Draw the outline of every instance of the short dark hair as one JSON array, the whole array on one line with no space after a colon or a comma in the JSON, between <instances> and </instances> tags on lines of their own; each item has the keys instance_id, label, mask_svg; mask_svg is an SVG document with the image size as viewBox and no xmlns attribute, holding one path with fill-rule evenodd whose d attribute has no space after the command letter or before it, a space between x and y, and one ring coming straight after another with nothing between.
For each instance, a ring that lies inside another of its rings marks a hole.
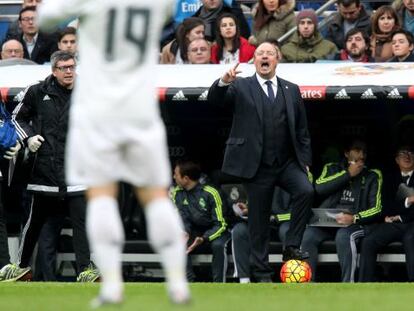
<instances>
[{"instance_id":1,"label":"short dark hair","mask_svg":"<svg viewBox=\"0 0 414 311\"><path fill-rule=\"evenodd\" d=\"M354 4L358 6L360 5L360 0L337 0L337 4L340 5L341 3L344 7L348 7L353 4Z\"/></svg>"},{"instance_id":2,"label":"short dark hair","mask_svg":"<svg viewBox=\"0 0 414 311\"><path fill-rule=\"evenodd\" d=\"M349 38L350 37L358 33L361 33L367 46L369 46L370 42L370 39L366 31L362 29L356 28L351 28L346 34L345 38L345 42L347 42Z\"/></svg>"},{"instance_id":3,"label":"short dark hair","mask_svg":"<svg viewBox=\"0 0 414 311\"><path fill-rule=\"evenodd\" d=\"M76 28L72 27L66 27L60 31L58 35L58 42L60 42L64 36L69 35L75 35L75 37L77 32Z\"/></svg>"},{"instance_id":4,"label":"short dark hair","mask_svg":"<svg viewBox=\"0 0 414 311\"><path fill-rule=\"evenodd\" d=\"M175 167L178 167L180 172L181 176L185 176L189 177L192 181L198 181L201 176L201 168L199 164L193 161L189 160L179 160L175 163Z\"/></svg>"},{"instance_id":5,"label":"short dark hair","mask_svg":"<svg viewBox=\"0 0 414 311\"><path fill-rule=\"evenodd\" d=\"M19 12L19 16L18 20L21 21L22 15L24 12L28 11L32 11L36 12L36 10L37 10L35 6L27 6L29 7L22 8Z\"/></svg>"},{"instance_id":6,"label":"short dark hair","mask_svg":"<svg viewBox=\"0 0 414 311\"><path fill-rule=\"evenodd\" d=\"M60 50L56 51L51 55L50 61L52 66L52 68L56 68L58 62L61 61L66 61L72 59L76 62L75 56L74 54L67 51L63 51Z\"/></svg>"},{"instance_id":7,"label":"short dark hair","mask_svg":"<svg viewBox=\"0 0 414 311\"><path fill-rule=\"evenodd\" d=\"M357 138L355 139L353 139L349 142L347 144L345 148L346 153L347 152L351 152L349 151L353 150L361 151L365 154L367 154L367 146L366 142L361 139Z\"/></svg>"},{"instance_id":8,"label":"short dark hair","mask_svg":"<svg viewBox=\"0 0 414 311\"><path fill-rule=\"evenodd\" d=\"M394 31L391 36L391 40L396 34L402 34L406 36L407 40L409 43L409 45L413 45L414 43L414 37L412 33L406 30L401 28Z\"/></svg>"}]
</instances>

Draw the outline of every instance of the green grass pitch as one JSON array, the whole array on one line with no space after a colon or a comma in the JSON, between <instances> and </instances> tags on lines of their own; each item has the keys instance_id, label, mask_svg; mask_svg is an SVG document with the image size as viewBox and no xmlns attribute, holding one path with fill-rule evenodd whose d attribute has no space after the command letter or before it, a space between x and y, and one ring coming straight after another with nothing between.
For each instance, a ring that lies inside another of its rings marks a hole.
<instances>
[{"instance_id":1,"label":"green grass pitch","mask_svg":"<svg viewBox=\"0 0 414 311\"><path fill-rule=\"evenodd\" d=\"M169 303L163 283L126 283L126 289L125 302L119 307L102 308L102 310L166 311L170 310L177 311L225 311L310 310L326 311L339 310L361 310L365 311L376 310L414 310L414 284L406 283L356 284L324 283L302 284L238 284L234 283L224 284L200 283L191 284L193 300L189 306L174 306ZM89 302L98 292L98 284L56 283L32 283L7 283L0 284L0 311L50 311L75 311L90 310Z\"/></svg>"}]
</instances>

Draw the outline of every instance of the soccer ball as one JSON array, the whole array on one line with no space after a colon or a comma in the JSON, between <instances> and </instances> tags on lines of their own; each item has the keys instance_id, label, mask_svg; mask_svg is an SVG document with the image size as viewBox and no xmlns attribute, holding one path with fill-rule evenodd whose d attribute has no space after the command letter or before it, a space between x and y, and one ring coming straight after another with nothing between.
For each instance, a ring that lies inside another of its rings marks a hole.
<instances>
[{"instance_id":1,"label":"soccer ball","mask_svg":"<svg viewBox=\"0 0 414 311\"><path fill-rule=\"evenodd\" d=\"M280 278L283 283L299 283L310 282L312 274L311 269L308 263L304 261L296 260L290 260L285 262L282 267L280 273Z\"/></svg>"}]
</instances>

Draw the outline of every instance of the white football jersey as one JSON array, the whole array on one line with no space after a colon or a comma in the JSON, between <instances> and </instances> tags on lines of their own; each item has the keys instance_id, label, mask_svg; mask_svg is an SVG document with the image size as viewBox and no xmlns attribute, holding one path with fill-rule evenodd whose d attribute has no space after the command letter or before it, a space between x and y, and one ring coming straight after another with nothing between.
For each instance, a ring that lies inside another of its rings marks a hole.
<instances>
[{"instance_id":1,"label":"white football jersey","mask_svg":"<svg viewBox=\"0 0 414 311\"><path fill-rule=\"evenodd\" d=\"M149 120L159 115L158 108L158 99L155 90L156 85L155 68L159 55L159 38L163 24L173 4L173 0L44 0L39 8L39 20L40 26L48 26L69 17L79 17L79 23L78 34L80 63L78 67L78 76L74 93L74 108L76 113L89 114L91 118L110 120Z\"/></svg>"}]
</instances>

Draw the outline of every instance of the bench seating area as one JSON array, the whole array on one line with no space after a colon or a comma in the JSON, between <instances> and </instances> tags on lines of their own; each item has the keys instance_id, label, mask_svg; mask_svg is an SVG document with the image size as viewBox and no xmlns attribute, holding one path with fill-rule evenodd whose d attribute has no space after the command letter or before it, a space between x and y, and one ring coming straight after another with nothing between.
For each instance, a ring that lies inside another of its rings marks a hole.
<instances>
[{"instance_id":1,"label":"bench seating area","mask_svg":"<svg viewBox=\"0 0 414 311\"><path fill-rule=\"evenodd\" d=\"M160 262L158 255L154 253L147 240L130 240L126 242L122 259L124 263L138 263L144 266L148 265L159 264ZM394 242L385 248L382 253L378 255L377 261L383 263L405 263L405 257L404 250L400 242ZM327 241L322 243L320 250L319 259L320 264L338 263L334 241ZM208 265L211 263L212 257L211 253L204 247L200 247L194 254L192 258L194 265ZM282 264L282 242L270 242L270 254L269 259L272 264ZM60 248L58 255L58 265L66 261L74 261L75 257L72 248L71 243L62 243L65 245L64 249ZM229 256L228 257L229 264L233 263L231 252L231 245L229 244L227 248Z\"/></svg>"}]
</instances>

